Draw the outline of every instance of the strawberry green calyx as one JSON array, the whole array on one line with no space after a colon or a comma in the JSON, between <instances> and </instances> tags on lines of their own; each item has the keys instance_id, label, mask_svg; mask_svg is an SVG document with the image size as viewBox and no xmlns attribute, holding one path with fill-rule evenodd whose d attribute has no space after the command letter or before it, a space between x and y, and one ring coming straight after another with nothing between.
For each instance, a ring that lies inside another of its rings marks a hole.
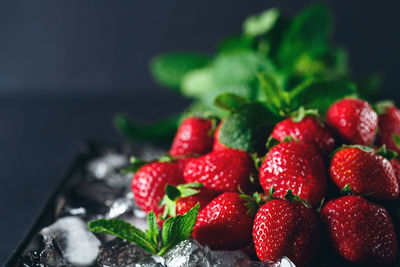
<instances>
[{"instance_id":1,"label":"strawberry green calyx","mask_svg":"<svg viewBox=\"0 0 400 267\"><path fill-rule=\"evenodd\" d=\"M281 143L291 142L294 141L299 142L299 140L294 138L291 136L285 136L282 141L280 141L277 139L271 136L267 139L266 147L268 151L272 149L275 146Z\"/></svg>"},{"instance_id":2,"label":"strawberry green calyx","mask_svg":"<svg viewBox=\"0 0 400 267\"><path fill-rule=\"evenodd\" d=\"M163 214L159 216L162 220L164 220L170 216L172 216L170 217L176 216L176 210L177 200L182 197L186 197L194 195L199 193L199 188L203 187L204 186L200 183L187 183L189 184L184 184L176 186L170 185L166 185L165 190L165 195L162 199L159 205L164 206L164 210Z\"/></svg>"},{"instance_id":3,"label":"strawberry green calyx","mask_svg":"<svg viewBox=\"0 0 400 267\"><path fill-rule=\"evenodd\" d=\"M317 109L305 109L304 106L302 106L297 110L295 111L290 113L289 115L293 122L299 122L303 120L305 116L314 116L318 118L319 117L319 113Z\"/></svg>"},{"instance_id":4,"label":"strawberry green calyx","mask_svg":"<svg viewBox=\"0 0 400 267\"><path fill-rule=\"evenodd\" d=\"M340 193L343 195L352 195L353 193L353 192L349 184L347 184L341 189Z\"/></svg>"},{"instance_id":5,"label":"strawberry green calyx","mask_svg":"<svg viewBox=\"0 0 400 267\"><path fill-rule=\"evenodd\" d=\"M188 239L191 235L198 216L199 204L198 202L193 208L183 215L178 215L170 218L164 222L161 231L161 241L160 238L160 230L158 226L156 217L153 211L149 212L147 216L148 226L148 230L144 232L128 223L119 219L100 219L91 221L87 224L91 232L108 234L113 235L135 244L139 247L150 253L162 256L181 241Z\"/></svg>"},{"instance_id":6,"label":"strawberry green calyx","mask_svg":"<svg viewBox=\"0 0 400 267\"><path fill-rule=\"evenodd\" d=\"M240 197L245 200L246 200L245 206L248 208L247 215L251 216L255 216L259 208L267 202L276 198L272 196L275 190L272 186L269 191L268 195L262 194L258 192L253 193L253 195L248 195L245 193L239 188L238 189L240 193Z\"/></svg>"},{"instance_id":7,"label":"strawberry green calyx","mask_svg":"<svg viewBox=\"0 0 400 267\"><path fill-rule=\"evenodd\" d=\"M394 158L398 157L398 153L397 153L394 151L387 149L386 145L382 145L375 153L385 158L390 161L391 160Z\"/></svg>"},{"instance_id":8,"label":"strawberry green calyx","mask_svg":"<svg viewBox=\"0 0 400 267\"><path fill-rule=\"evenodd\" d=\"M397 147L400 147L400 135L398 134L393 134L393 138L392 136L394 142Z\"/></svg>"},{"instance_id":9,"label":"strawberry green calyx","mask_svg":"<svg viewBox=\"0 0 400 267\"><path fill-rule=\"evenodd\" d=\"M341 145L343 146L339 147L336 149L329 155L331 159L337 152L338 152L344 149L351 148L356 148L368 153L375 153L375 151L372 147L360 145Z\"/></svg>"},{"instance_id":10,"label":"strawberry green calyx","mask_svg":"<svg viewBox=\"0 0 400 267\"><path fill-rule=\"evenodd\" d=\"M385 114L387 112L387 108L394 106L394 102L390 100L384 100L377 102L374 106L373 104L373 108L379 116L380 115Z\"/></svg>"},{"instance_id":11,"label":"strawberry green calyx","mask_svg":"<svg viewBox=\"0 0 400 267\"><path fill-rule=\"evenodd\" d=\"M309 208L313 207L312 206L309 202L305 200L300 198L298 195L294 195L291 189L288 189L284 197L286 200L294 202L298 202L302 203L305 207Z\"/></svg>"}]
</instances>

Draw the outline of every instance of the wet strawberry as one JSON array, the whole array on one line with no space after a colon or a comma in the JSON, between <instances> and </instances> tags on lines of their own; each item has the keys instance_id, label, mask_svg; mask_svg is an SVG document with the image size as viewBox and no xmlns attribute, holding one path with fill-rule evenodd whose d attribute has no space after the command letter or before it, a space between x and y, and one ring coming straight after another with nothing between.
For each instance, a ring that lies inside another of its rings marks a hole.
<instances>
[{"instance_id":1,"label":"wet strawberry","mask_svg":"<svg viewBox=\"0 0 400 267\"><path fill-rule=\"evenodd\" d=\"M251 240L251 234L254 217L247 214L248 209L245 205L247 201L240 197L239 193L232 193L228 192L222 194L209 203L199 214L193 232L193 236L201 245L207 245L214 250L234 250L243 248L250 244Z\"/></svg>"},{"instance_id":2,"label":"wet strawberry","mask_svg":"<svg viewBox=\"0 0 400 267\"><path fill-rule=\"evenodd\" d=\"M358 263L377 264L383 265L392 262L395 258L397 254L397 242L395 233L393 223L387 211L381 206L370 202L359 196L345 196L338 199L332 200L327 203L321 211L320 216L325 225L334 248L340 256L349 261Z\"/></svg>"},{"instance_id":3,"label":"wet strawberry","mask_svg":"<svg viewBox=\"0 0 400 267\"><path fill-rule=\"evenodd\" d=\"M281 257L286 256L297 266L308 266L317 249L320 237L320 227L317 213L312 208L308 208L300 202L292 202L285 199L276 199L268 202L259 209L255 218L252 232L254 244L258 258L263 262L274 262L280 259Z\"/></svg>"},{"instance_id":4,"label":"wet strawberry","mask_svg":"<svg viewBox=\"0 0 400 267\"><path fill-rule=\"evenodd\" d=\"M294 122L292 118L286 119L276 124L271 135L272 137L282 141L287 137L291 137L295 140L306 143L311 144L318 148L320 152L326 155L330 153L334 149L335 145L335 139L333 134L330 129L325 126L322 122L319 122L315 116L305 116L302 120L298 122Z\"/></svg>"},{"instance_id":5,"label":"wet strawberry","mask_svg":"<svg viewBox=\"0 0 400 267\"><path fill-rule=\"evenodd\" d=\"M190 161L186 166L184 173L184 178L187 183L194 183L192 182L202 183L206 189L219 192L237 192L239 187L246 192L250 192L252 190L253 186L250 181L250 176L256 172L252 158L245 152L233 149L223 149L225 150L215 151Z\"/></svg>"},{"instance_id":6,"label":"wet strawberry","mask_svg":"<svg viewBox=\"0 0 400 267\"><path fill-rule=\"evenodd\" d=\"M379 115L379 134L377 140L378 145L386 145L388 149L395 151L400 154L400 146L396 145L395 136L400 136L400 110L394 106L390 106L386 108L384 113Z\"/></svg>"},{"instance_id":7,"label":"wet strawberry","mask_svg":"<svg viewBox=\"0 0 400 267\"><path fill-rule=\"evenodd\" d=\"M338 101L330 106L326 116L327 122L344 140L346 142L350 144L356 144L367 145L373 142L378 128L378 117L376 113L367 102L359 99L346 98Z\"/></svg>"},{"instance_id":8,"label":"wet strawberry","mask_svg":"<svg viewBox=\"0 0 400 267\"><path fill-rule=\"evenodd\" d=\"M169 154L172 156L195 155L201 155L209 152L212 150L213 142L213 123L211 119L205 119L194 117L187 117L182 123L179 127L172 144Z\"/></svg>"},{"instance_id":9,"label":"wet strawberry","mask_svg":"<svg viewBox=\"0 0 400 267\"><path fill-rule=\"evenodd\" d=\"M183 164L179 161L175 161L171 162L152 162L145 165L138 170L132 180L131 187L135 200L139 207L147 213L152 210L157 214L162 213L162 209L159 204L165 193L165 187L167 184L176 185L184 183L182 170Z\"/></svg>"},{"instance_id":10,"label":"wet strawberry","mask_svg":"<svg viewBox=\"0 0 400 267\"><path fill-rule=\"evenodd\" d=\"M288 143L282 143L275 146L268 152L260 169L259 176L260 184L267 193L271 186L276 190L274 196L279 198L283 198L288 189L292 189L293 193L297 195L301 198L311 203L315 206L319 205L321 201L324 197L326 192L326 182L327 182L324 163L321 155L314 146L303 143L292 142Z\"/></svg>"},{"instance_id":11,"label":"wet strawberry","mask_svg":"<svg viewBox=\"0 0 400 267\"><path fill-rule=\"evenodd\" d=\"M360 195L364 195L371 194L371 197L378 200L393 200L397 198L399 194L399 185L392 166L388 160L381 156L376 154L373 150L364 152L365 148L355 147L346 147L336 153L332 158L329 169L332 180L341 189L348 185L349 185L353 193Z\"/></svg>"},{"instance_id":12,"label":"wet strawberry","mask_svg":"<svg viewBox=\"0 0 400 267\"><path fill-rule=\"evenodd\" d=\"M227 148L224 144L220 143L219 138L219 133L222 123L221 121L220 123L217 127L214 134L214 138L213 151L223 150Z\"/></svg>"}]
</instances>

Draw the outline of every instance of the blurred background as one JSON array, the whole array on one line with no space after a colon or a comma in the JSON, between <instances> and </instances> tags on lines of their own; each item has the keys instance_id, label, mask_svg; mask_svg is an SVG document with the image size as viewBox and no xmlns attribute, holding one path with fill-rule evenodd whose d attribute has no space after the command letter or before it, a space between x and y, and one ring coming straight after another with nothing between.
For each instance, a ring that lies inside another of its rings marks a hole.
<instances>
[{"instance_id":1,"label":"blurred background","mask_svg":"<svg viewBox=\"0 0 400 267\"><path fill-rule=\"evenodd\" d=\"M112 1L98 0L76 1L67 0L51 1L14 0L0 2L0 210L0 263L4 261L21 238L51 188L72 159L80 144L86 140L101 140L120 143L123 139L114 131L111 120L114 113L123 111L142 121L153 121L163 116L181 111L189 102L170 91L162 88L153 81L148 69L148 63L152 56L164 52L187 50L214 53L217 42L222 37L241 32L242 21L249 15L257 13L274 6L278 7L290 17L311 1L295 0L269 1L265 0L187 1L180 0L126 1ZM335 42L344 46L349 51L353 73L364 74L379 70L386 75L381 98L391 98L398 102L400 95L397 83L400 58L400 33L398 19L399 2L395 0L378 1L358 1L332 0L327 2L333 10L336 22L334 36Z\"/></svg>"}]
</instances>

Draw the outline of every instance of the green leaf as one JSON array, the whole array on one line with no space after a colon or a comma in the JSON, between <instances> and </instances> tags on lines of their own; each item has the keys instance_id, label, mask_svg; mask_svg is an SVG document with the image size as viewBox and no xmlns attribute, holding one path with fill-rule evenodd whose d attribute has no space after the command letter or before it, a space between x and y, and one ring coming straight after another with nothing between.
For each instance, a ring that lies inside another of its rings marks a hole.
<instances>
[{"instance_id":1,"label":"green leaf","mask_svg":"<svg viewBox=\"0 0 400 267\"><path fill-rule=\"evenodd\" d=\"M150 253L155 254L156 252L156 247L153 246L153 243L148 240L146 234L139 229L122 220L118 219L101 219L97 220L91 221L88 224L90 231L97 233L101 233L110 234L118 237L127 241L135 243L138 246Z\"/></svg>"},{"instance_id":2,"label":"green leaf","mask_svg":"<svg viewBox=\"0 0 400 267\"><path fill-rule=\"evenodd\" d=\"M223 109L230 111L234 111L239 109L245 104L249 102L249 100L239 95L232 93L228 92L218 95L215 99L215 105Z\"/></svg>"},{"instance_id":3,"label":"green leaf","mask_svg":"<svg viewBox=\"0 0 400 267\"><path fill-rule=\"evenodd\" d=\"M257 75L261 90L262 90L266 98L265 101L266 106L275 114L278 115L287 108L288 102L288 96L278 84L275 78L271 75L265 72L264 72Z\"/></svg>"},{"instance_id":4,"label":"green leaf","mask_svg":"<svg viewBox=\"0 0 400 267\"><path fill-rule=\"evenodd\" d=\"M181 195L180 191L177 187L170 185L167 184L165 188L166 195L167 195L169 199L173 201L178 199Z\"/></svg>"},{"instance_id":5,"label":"green leaf","mask_svg":"<svg viewBox=\"0 0 400 267\"><path fill-rule=\"evenodd\" d=\"M167 141L171 141L174 136L178 126L180 120L180 116L172 116L165 119L154 124L150 125L145 125L135 122L123 114L117 114L114 118L114 126L121 135L125 136L128 140L135 141L150 141L157 144L163 143Z\"/></svg>"},{"instance_id":6,"label":"green leaf","mask_svg":"<svg viewBox=\"0 0 400 267\"><path fill-rule=\"evenodd\" d=\"M228 53L236 53L248 51L252 51L254 49L252 48L254 41L254 39L250 37L246 36L239 35L237 36L233 36L223 39L218 45L218 52L219 54Z\"/></svg>"},{"instance_id":7,"label":"green leaf","mask_svg":"<svg viewBox=\"0 0 400 267\"><path fill-rule=\"evenodd\" d=\"M156 216L153 211L150 211L147 216L148 227L149 227L147 231L146 230L147 238L148 240L152 242L153 246L157 248L159 245L159 230L157 222Z\"/></svg>"},{"instance_id":8,"label":"green leaf","mask_svg":"<svg viewBox=\"0 0 400 267\"><path fill-rule=\"evenodd\" d=\"M261 14L250 16L244 21L243 26L243 30L245 35L253 37L260 35L266 34L269 31L274 27L276 22L280 15L280 13L278 9L274 8L272 8L261 13Z\"/></svg>"},{"instance_id":9,"label":"green leaf","mask_svg":"<svg viewBox=\"0 0 400 267\"><path fill-rule=\"evenodd\" d=\"M299 106L301 107L297 110L291 113L290 116L291 117L293 122L299 122L303 120L304 118L305 117L310 115L313 116L318 116L319 114L317 109L308 109L306 110L303 106Z\"/></svg>"},{"instance_id":10,"label":"green leaf","mask_svg":"<svg viewBox=\"0 0 400 267\"><path fill-rule=\"evenodd\" d=\"M259 103L250 103L245 105L238 111L233 112L224 120L220 129L219 136L220 142L228 147L234 148L250 152L257 152L258 150L263 148L269 133L270 129L279 119L263 105Z\"/></svg>"},{"instance_id":11,"label":"green leaf","mask_svg":"<svg viewBox=\"0 0 400 267\"><path fill-rule=\"evenodd\" d=\"M124 173L129 173L133 172L134 173L138 171L138 169L139 169L146 164L150 162L135 157L131 157L130 160L130 166L127 167L127 168L120 170Z\"/></svg>"},{"instance_id":12,"label":"green leaf","mask_svg":"<svg viewBox=\"0 0 400 267\"><path fill-rule=\"evenodd\" d=\"M175 216L168 219L164 222L161 237L162 235L162 246L157 254L162 256L169 250L180 242L187 239L191 236L197 218L199 207L199 203L197 203L195 207L194 207L182 216L180 215Z\"/></svg>"},{"instance_id":13,"label":"green leaf","mask_svg":"<svg viewBox=\"0 0 400 267\"><path fill-rule=\"evenodd\" d=\"M296 61L298 57L306 51L311 51L327 45L331 33L332 23L332 16L329 10L325 5L319 4L313 4L300 12L292 21L287 30L283 38L283 40L278 52L278 58L281 66L290 68Z\"/></svg>"},{"instance_id":14,"label":"green leaf","mask_svg":"<svg viewBox=\"0 0 400 267\"><path fill-rule=\"evenodd\" d=\"M357 84L359 92L360 97L369 101L369 102L376 101L380 96L380 91L382 88L384 80L384 78L383 74L379 73L375 73L368 76L364 77L363 77L357 80Z\"/></svg>"},{"instance_id":15,"label":"green leaf","mask_svg":"<svg viewBox=\"0 0 400 267\"><path fill-rule=\"evenodd\" d=\"M271 136L270 136L267 141L266 146L267 150L270 150L275 146L281 143L280 142L278 139L274 138Z\"/></svg>"},{"instance_id":16,"label":"green leaf","mask_svg":"<svg viewBox=\"0 0 400 267\"><path fill-rule=\"evenodd\" d=\"M310 208L313 206L310 203L305 200L300 198L298 195L294 195L291 189L288 189L284 197L286 199L289 201L298 202L302 203L302 204L308 208Z\"/></svg>"},{"instance_id":17,"label":"green leaf","mask_svg":"<svg viewBox=\"0 0 400 267\"><path fill-rule=\"evenodd\" d=\"M349 96L356 96L356 88L354 84L346 81L332 81L316 80L312 79L306 81L302 83L296 87L289 93L290 105L292 110L295 110L302 106L307 109L317 109L321 115L325 114L330 105L334 102L344 97Z\"/></svg>"},{"instance_id":18,"label":"green leaf","mask_svg":"<svg viewBox=\"0 0 400 267\"><path fill-rule=\"evenodd\" d=\"M151 60L150 69L152 74L156 81L165 86L175 89L179 89L183 78L185 74L192 70L202 68L209 64L210 60L208 56L201 54L194 53L176 52L177 53L172 53L160 55L156 57Z\"/></svg>"}]
</instances>

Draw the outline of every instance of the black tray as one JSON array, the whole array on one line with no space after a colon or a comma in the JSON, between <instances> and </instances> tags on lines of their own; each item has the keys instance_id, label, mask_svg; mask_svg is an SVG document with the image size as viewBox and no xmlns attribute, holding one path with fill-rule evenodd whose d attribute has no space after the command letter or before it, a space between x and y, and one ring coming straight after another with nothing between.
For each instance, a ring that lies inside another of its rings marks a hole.
<instances>
[{"instance_id":1,"label":"black tray","mask_svg":"<svg viewBox=\"0 0 400 267\"><path fill-rule=\"evenodd\" d=\"M132 150L132 147L92 142L88 142L81 146L73 160L69 165L68 169L63 172L64 173L55 187L51 192L42 206L33 222L4 265L8 267L20 266L22 256L28 251L32 249L31 246L37 233L43 228L51 224L56 220L57 200L68 184L74 179L80 179L83 177L82 173L86 171L86 164L91 160L109 151L113 151L121 153L130 154Z\"/></svg>"}]
</instances>

